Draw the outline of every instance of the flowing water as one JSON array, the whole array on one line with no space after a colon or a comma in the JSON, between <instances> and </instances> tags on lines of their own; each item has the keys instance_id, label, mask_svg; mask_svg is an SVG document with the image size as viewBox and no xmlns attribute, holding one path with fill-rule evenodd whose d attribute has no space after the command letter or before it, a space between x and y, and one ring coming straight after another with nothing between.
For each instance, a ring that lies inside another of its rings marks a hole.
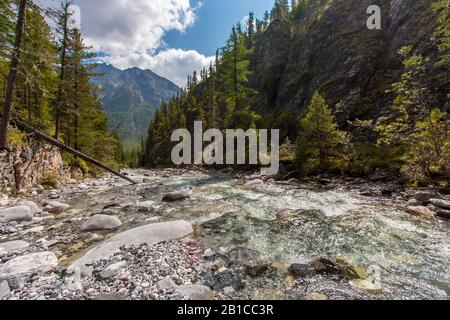
<instances>
[{"instance_id":1,"label":"flowing water","mask_svg":"<svg viewBox=\"0 0 450 320\"><path fill-rule=\"evenodd\" d=\"M198 229L197 237L204 246L224 253L235 246L244 246L260 251L265 258L282 263L287 266L294 262L306 262L322 257L333 259L343 259L353 266L363 268L379 287L364 288L341 281L318 277L302 284L310 291L325 292L332 297L334 292L338 298L403 299L448 299L450 292L450 275L449 271L450 249L449 223L441 220L429 220L408 214L398 205L386 199L378 199L361 196L354 192L338 187L328 190L298 183L267 183L245 188L243 180L217 173L209 174L194 172L178 175L153 172L145 183L137 187L120 184L116 186L101 185L91 190L87 195L80 190L80 194L71 200L80 210L87 207L94 208L109 202L117 202L129 209L116 212L125 223L122 230L148 223L180 219L187 220L204 227ZM193 189L192 199L174 203L162 203L161 198L164 193L189 188ZM299 215L285 221L277 220L276 213L287 209L295 211ZM259 287L255 281L253 289L255 298L274 298L261 292L267 289ZM133 206L138 202L144 202L153 209L149 211L136 210ZM280 286L274 279L273 287Z\"/></svg>"}]
</instances>

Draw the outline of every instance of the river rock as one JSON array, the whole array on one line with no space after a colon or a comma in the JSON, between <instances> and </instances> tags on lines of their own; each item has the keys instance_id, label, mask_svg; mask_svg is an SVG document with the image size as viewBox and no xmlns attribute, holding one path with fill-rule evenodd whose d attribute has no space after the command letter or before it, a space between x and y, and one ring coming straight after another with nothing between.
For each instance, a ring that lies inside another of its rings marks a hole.
<instances>
[{"instance_id":1,"label":"river rock","mask_svg":"<svg viewBox=\"0 0 450 320\"><path fill-rule=\"evenodd\" d=\"M247 182L246 182L244 186L246 187L250 187L258 185L262 185L264 183L263 180L259 179L255 179L251 180Z\"/></svg>"},{"instance_id":2,"label":"river rock","mask_svg":"<svg viewBox=\"0 0 450 320\"><path fill-rule=\"evenodd\" d=\"M296 278L301 278L312 277L316 275L316 271L315 271L314 267L309 264L303 264L295 263L290 266L289 269L290 274Z\"/></svg>"},{"instance_id":3,"label":"river rock","mask_svg":"<svg viewBox=\"0 0 450 320\"><path fill-rule=\"evenodd\" d=\"M236 247L229 251L228 255L232 263L239 266L243 266L248 274L252 276L258 276L267 270L269 266L266 262L262 260L260 252L244 247Z\"/></svg>"},{"instance_id":4,"label":"river rock","mask_svg":"<svg viewBox=\"0 0 450 320\"><path fill-rule=\"evenodd\" d=\"M434 191L424 190L420 190L418 191L413 191L409 192L409 196L412 198L416 199L418 202L425 203L429 202L430 200L431 199L436 197L436 193Z\"/></svg>"},{"instance_id":5,"label":"river rock","mask_svg":"<svg viewBox=\"0 0 450 320\"><path fill-rule=\"evenodd\" d=\"M113 264L109 266L99 273L99 276L103 279L107 279L111 278L115 276L120 272L126 267L126 263L125 261L121 261Z\"/></svg>"},{"instance_id":6,"label":"river rock","mask_svg":"<svg viewBox=\"0 0 450 320\"><path fill-rule=\"evenodd\" d=\"M288 209L284 209L276 213L275 217L275 221L278 222L282 222L287 221L298 218L298 212L293 210Z\"/></svg>"},{"instance_id":7,"label":"river rock","mask_svg":"<svg viewBox=\"0 0 450 320\"><path fill-rule=\"evenodd\" d=\"M68 269L73 270L78 267L83 270L85 266L101 259L108 259L124 245L137 245L148 244L150 245L172 240L181 239L193 233L193 229L191 223L184 221L174 221L162 223L146 225L117 234L91 250L82 257L73 263Z\"/></svg>"},{"instance_id":8,"label":"river rock","mask_svg":"<svg viewBox=\"0 0 450 320\"><path fill-rule=\"evenodd\" d=\"M164 290L174 290L177 286L174 282L170 276L168 276L158 282L158 285L159 289Z\"/></svg>"},{"instance_id":9,"label":"river rock","mask_svg":"<svg viewBox=\"0 0 450 320\"><path fill-rule=\"evenodd\" d=\"M307 293L303 298L304 300L313 301L324 301L328 300L328 298L325 294L317 292L310 292L312 293Z\"/></svg>"},{"instance_id":10,"label":"river rock","mask_svg":"<svg viewBox=\"0 0 450 320\"><path fill-rule=\"evenodd\" d=\"M47 201L45 208L44 208L47 212L52 213L61 213L69 209L71 207L68 204L57 201L51 200L52 201Z\"/></svg>"},{"instance_id":11,"label":"river rock","mask_svg":"<svg viewBox=\"0 0 450 320\"><path fill-rule=\"evenodd\" d=\"M174 202L183 200L188 199L190 198L190 194L191 193L182 191L183 192L174 192L166 194L163 198L162 201L167 202Z\"/></svg>"},{"instance_id":12,"label":"river rock","mask_svg":"<svg viewBox=\"0 0 450 320\"><path fill-rule=\"evenodd\" d=\"M350 284L353 286L362 290L371 291L377 291L381 289L380 286L373 283L367 280L361 279L359 280L350 281Z\"/></svg>"},{"instance_id":13,"label":"river rock","mask_svg":"<svg viewBox=\"0 0 450 320\"><path fill-rule=\"evenodd\" d=\"M26 200L22 200L16 203L18 204L15 205L25 206L29 207L32 211L33 214L38 214L42 212L42 211L38 206L37 204L31 201Z\"/></svg>"},{"instance_id":14,"label":"river rock","mask_svg":"<svg viewBox=\"0 0 450 320\"><path fill-rule=\"evenodd\" d=\"M450 219L450 210L442 209L444 208L437 207L433 205L429 205L428 207L431 211L435 212L438 217L446 219Z\"/></svg>"},{"instance_id":15,"label":"river rock","mask_svg":"<svg viewBox=\"0 0 450 320\"><path fill-rule=\"evenodd\" d=\"M115 229L119 228L122 224L122 222L116 217L108 215L99 214L91 217L85 222L81 225L81 230L86 231L106 230Z\"/></svg>"},{"instance_id":16,"label":"river rock","mask_svg":"<svg viewBox=\"0 0 450 320\"><path fill-rule=\"evenodd\" d=\"M32 275L35 274L46 273L50 271L58 265L58 260L55 254L51 252L41 252L39 253L32 253L24 256L20 256L11 260L7 261L0 269L0 278L7 278L15 276L19 277Z\"/></svg>"},{"instance_id":17,"label":"river rock","mask_svg":"<svg viewBox=\"0 0 450 320\"><path fill-rule=\"evenodd\" d=\"M450 201L446 200L438 199L430 199L430 203L435 206L441 208L445 209L450 210Z\"/></svg>"},{"instance_id":18,"label":"river rock","mask_svg":"<svg viewBox=\"0 0 450 320\"><path fill-rule=\"evenodd\" d=\"M407 212L411 214L421 216L430 219L434 218L436 216L435 212L432 211L426 207L420 206L411 206L407 207Z\"/></svg>"},{"instance_id":19,"label":"river rock","mask_svg":"<svg viewBox=\"0 0 450 320\"><path fill-rule=\"evenodd\" d=\"M46 229L42 226L37 226L32 228L31 228L24 231L23 232L22 234L25 235L30 234L34 234L41 233Z\"/></svg>"},{"instance_id":20,"label":"river rock","mask_svg":"<svg viewBox=\"0 0 450 320\"><path fill-rule=\"evenodd\" d=\"M8 296L10 292L10 288L8 282L9 281L4 280L0 280L0 301Z\"/></svg>"},{"instance_id":21,"label":"river rock","mask_svg":"<svg viewBox=\"0 0 450 320\"><path fill-rule=\"evenodd\" d=\"M0 194L0 207L5 206L7 206L9 203L9 198L7 194Z\"/></svg>"},{"instance_id":22,"label":"river rock","mask_svg":"<svg viewBox=\"0 0 450 320\"><path fill-rule=\"evenodd\" d=\"M342 259L338 259L334 261L324 258L320 258L320 259L313 261L309 263L314 269L317 274L325 274L336 275L344 277L350 279L359 279L363 277L364 271L360 268L356 268L352 266Z\"/></svg>"},{"instance_id":23,"label":"river rock","mask_svg":"<svg viewBox=\"0 0 450 320\"><path fill-rule=\"evenodd\" d=\"M154 210L155 208L155 202L150 200L149 201L139 202L134 205L134 208L136 208L138 212L150 212Z\"/></svg>"},{"instance_id":24,"label":"river rock","mask_svg":"<svg viewBox=\"0 0 450 320\"><path fill-rule=\"evenodd\" d=\"M0 223L5 223L13 221L18 221L16 222L25 221L31 221L33 218L33 213L31 209L27 206L20 205L18 206L10 207L8 208L0 209Z\"/></svg>"},{"instance_id":25,"label":"river rock","mask_svg":"<svg viewBox=\"0 0 450 320\"><path fill-rule=\"evenodd\" d=\"M7 254L8 253L23 249L27 248L31 245L29 243L21 240L16 240L18 241L12 241L0 243L0 251L4 250Z\"/></svg>"},{"instance_id":26,"label":"river rock","mask_svg":"<svg viewBox=\"0 0 450 320\"><path fill-rule=\"evenodd\" d=\"M184 297L186 297L190 299L191 300L198 300L203 301L210 300L214 300L215 297L213 291L208 287L201 285L184 285L180 286L176 286L176 292Z\"/></svg>"},{"instance_id":27,"label":"river rock","mask_svg":"<svg viewBox=\"0 0 450 320\"><path fill-rule=\"evenodd\" d=\"M208 248L209 249L206 249L203 255L203 258L208 261L210 261L214 259L215 253L212 249Z\"/></svg>"},{"instance_id":28,"label":"river rock","mask_svg":"<svg viewBox=\"0 0 450 320\"><path fill-rule=\"evenodd\" d=\"M320 264L316 262L319 262L324 267L325 273L330 274L342 274L343 272L341 265L331 260L325 258L321 258L312 265L315 265L316 267Z\"/></svg>"}]
</instances>

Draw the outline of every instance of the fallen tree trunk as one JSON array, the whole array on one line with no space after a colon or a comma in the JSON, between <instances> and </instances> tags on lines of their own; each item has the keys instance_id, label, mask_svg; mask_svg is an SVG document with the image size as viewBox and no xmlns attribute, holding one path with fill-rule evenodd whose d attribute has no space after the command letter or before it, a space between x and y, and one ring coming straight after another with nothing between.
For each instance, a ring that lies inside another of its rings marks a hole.
<instances>
[{"instance_id":1,"label":"fallen tree trunk","mask_svg":"<svg viewBox=\"0 0 450 320\"><path fill-rule=\"evenodd\" d=\"M81 152L72 148L49 136L43 133L37 129L17 119L13 119L13 121L19 128L28 132L32 134L39 139L43 140L60 149L76 156L100 168L134 184L136 184L136 182L126 176L115 170L109 167Z\"/></svg>"}]
</instances>

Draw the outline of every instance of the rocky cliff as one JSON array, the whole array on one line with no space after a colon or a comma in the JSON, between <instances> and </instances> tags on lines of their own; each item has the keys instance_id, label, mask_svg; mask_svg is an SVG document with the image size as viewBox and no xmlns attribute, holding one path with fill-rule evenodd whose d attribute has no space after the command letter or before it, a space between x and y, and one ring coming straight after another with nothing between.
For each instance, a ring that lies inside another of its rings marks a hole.
<instances>
[{"instance_id":1,"label":"rocky cliff","mask_svg":"<svg viewBox=\"0 0 450 320\"><path fill-rule=\"evenodd\" d=\"M309 102L315 90L319 90L327 99L331 107L340 102L340 109L337 115L341 126L345 126L347 120L376 118L388 107L392 98L386 92L392 83L399 79L402 69L402 62L397 52L402 46L411 45L415 53L424 55L427 59L430 86L433 90L442 94L440 105L445 109L445 92L450 91L437 81L434 76L438 71L433 67L436 60L436 50L431 39L437 22L436 16L432 9L433 1L425 0L334 0L332 1L318 1L310 8L303 11L292 21L273 21L266 32L259 35L251 61L253 73L251 83L260 93L253 103L260 113L271 115L266 119L273 119L269 125L283 129L295 138L298 116ZM369 5L379 5L382 10L382 30L369 30L365 24L369 16L366 12Z\"/></svg>"},{"instance_id":2,"label":"rocky cliff","mask_svg":"<svg viewBox=\"0 0 450 320\"><path fill-rule=\"evenodd\" d=\"M16 148L10 152L4 152L0 153L0 193L7 193L29 191L43 189L42 184L49 183L63 183L71 178L72 174L71 170L65 165L62 156L58 149L44 143L36 142L29 145L25 145Z\"/></svg>"}]
</instances>

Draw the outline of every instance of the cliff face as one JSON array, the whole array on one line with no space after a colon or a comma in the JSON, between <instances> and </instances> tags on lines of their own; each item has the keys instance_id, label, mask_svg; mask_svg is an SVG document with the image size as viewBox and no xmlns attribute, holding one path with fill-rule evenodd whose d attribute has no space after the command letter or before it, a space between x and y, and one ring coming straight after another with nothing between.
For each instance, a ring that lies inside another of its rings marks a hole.
<instances>
[{"instance_id":1,"label":"cliff face","mask_svg":"<svg viewBox=\"0 0 450 320\"><path fill-rule=\"evenodd\" d=\"M0 193L9 193L17 191L30 191L33 189L40 188L44 178L51 176L55 178L58 183L63 183L71 178L71 170L65 166L61 155L58 149L49 145L42 143L35 143L28 146L22 146L10 152L4 152L0 153Z\"/></svg>"},{"instance_id":2,"label":"cliff face","mask_svg":"<svg viewBox=\"0 0 450 320\"><path fill-rule=\"evenodd\" d=\"M402 62L396 51L406 45L412 45L414 52L429 58L427 64L430 75L429 81L431 89L444 93L440 104L443 106L448 88L441 88L442 84L434 81L436 50L431 40L437 21L431 6L433 1L427 0L336 0L325 1L306 11L293 22L274 21L266 32L259 36L254 53L251 59L253 72L251 83L261 94L253 103L259 111L269 116L273 121L270 125L284 130L295 137L298 116L308 104L314 92L318 90L326 97L331 107L340 102L341 108L337 116L339 123L345 127L347 120L375 118L390 105L391 97L385 93L391 84L399 79L402 71ZM369 15L365 12L369 6L377 4L382 10L382 30L369 30L366 25Z\"/></svg>"}]
</instances>

